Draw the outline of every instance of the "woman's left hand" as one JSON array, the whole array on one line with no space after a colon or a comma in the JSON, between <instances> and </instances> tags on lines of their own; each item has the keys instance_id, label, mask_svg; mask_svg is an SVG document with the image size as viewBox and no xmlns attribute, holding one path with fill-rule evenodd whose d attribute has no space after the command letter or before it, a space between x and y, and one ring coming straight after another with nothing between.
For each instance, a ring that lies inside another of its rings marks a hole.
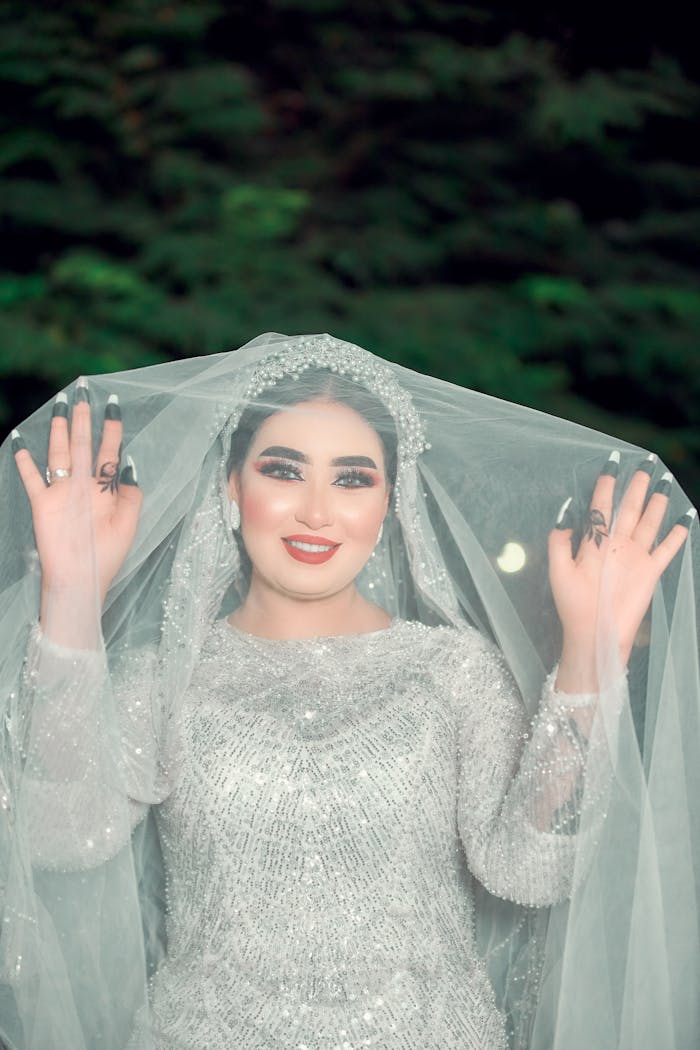
<instances>
[{"instance_id":1,"label":"woman's left hand","mask_svg":"<svg viewBox=\"0 0 700 1050\"><path fill-rule=\"evenodd\" d=\"M572 551L572 528L568 527L567 516L549 535L550 581L555 603L563 626L563 646L556 687L566 692L597 692L596 641L600 609L610 609L613 629L616 633L621 661L626 666L634 640L651 601L656 584L687 538L690 524L676 523L661 541L657 541L668 504L667 483L647 500L650 476L644 468L636 471L625 492L611 530L617 464L612 457L597 481L590 504L587 526L575 556ZM605 601L600 601L603 588Z\"/></svg>"}]
</instances>

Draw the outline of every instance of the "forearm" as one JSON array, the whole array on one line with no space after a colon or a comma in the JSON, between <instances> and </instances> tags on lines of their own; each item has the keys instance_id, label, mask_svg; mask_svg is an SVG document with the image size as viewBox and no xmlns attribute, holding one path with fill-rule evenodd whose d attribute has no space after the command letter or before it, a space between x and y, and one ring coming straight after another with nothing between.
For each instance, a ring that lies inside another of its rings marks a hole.
<instances>
[{"instance_id":1,"label":"forearm","mask_svg":"<svg viewBox=\"0 0 700 1050\"><path fill-rule=\"evenodd\" d=\"M586 855L599 823L604 819L611 778L610 750L615 744L609 739L607 719L600 718L601 705L607 705L612 716L617 709L613 696L561 694L554 687L555 671L545 685L541 706L529 730L520 727L505 697L501 705L494 700L493 723L487 735L493 740L508 738L513 748L508 761L506 745L471 748L484 762L490 754L491 763L465 762L460 803L461 832L472 871L494 894L535 906L554 903L567 897L571 890L577 856Z\"/></svg>"},{"instance_id":2,"label":"forearm","mask_svg":"<svg viewBox=\"0 0 700 1050\"><path fill-rule=\"evenodd\" d=\"M107 685L108 671L104 650L95 646L68 647L45 634L40 624L34 626L30 635L22 680L23 706L27 715L24 748L32 775L58 782L81 781L96 762L104 746L104 733L102 696ZM60 620L56 617L54 621L59 626Z\"/></svg>"},{"instance_id":3,"label":"forearm","mask_svg":"<svg viewBox=\"0 0 700 1050\"><path fill-rule=\"evenodd\" d=\"M547 678L536 717L529 722L517 687L501 654L469 634L462 636L445 674L446 683L457 701L460 774L458 806L459 828L471 872L494 894L534 906L563 900L570 892L576 857L587 849L598 821L604 817L611 776L610 754L614 749L614 725L624 691L624 675L601 694L573 685L589 678L567 678L570 668L557 669ZM564 693L561 678L570 688Z\"/></svg>"},{"instance_id":4,"label":"forearm","mask_svg":"<svg viewBox=\"0 0 700 1050\"><path fill-rule=\"evenodd\" d=\"M542 707L533 724L532 735L524 753L520 773L530 791L533 803L527 817L538 831L571 834L577 831L586 776L591 735L598 699L595 693L566 693L558 690L556 684L559 680L558 673L553 683L551 678L544 692Z\"/></svg>"},{"instance_id":5,"label":"forearm","mask_svg":"<svg viewBox=\"0 0 700 1050\"><path fill-rule=\"evenodd\" d=\"M150 769L153 753L144 724L130 725L128 712L122 712L115 703L114 686L104 650L65 648L45 636L37 625L30 636L22 684L22 705L28 716L19 746L24 756L20 790L16 800L29 833L33 863L45 868L63 869L91 867L109 858L128 841L131 827L143 817L148 805L133 801L131 794L145 798L154 776Z\"/></svg>"}]
</instances>

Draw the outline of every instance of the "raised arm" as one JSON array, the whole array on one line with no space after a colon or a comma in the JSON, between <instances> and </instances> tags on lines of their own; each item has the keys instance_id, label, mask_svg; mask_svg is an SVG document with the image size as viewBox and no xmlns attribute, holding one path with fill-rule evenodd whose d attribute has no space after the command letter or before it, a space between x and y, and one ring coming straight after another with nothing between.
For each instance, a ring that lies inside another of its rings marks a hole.
<instances>
[{"instance_id":1,"label":"raised arm","mask_svg":"<svg viewBox=\"0 0 700 1050\"><path fill-rule=\"evenodd\" d=\"M17 466L30 503L41 572L41 605L38 623L30 634L20 687L19 721L10 732L23 769L9 805L27 822L35 862L57 867L96 863L128 840L128 809L126 797L132 757L140 747L134 738L124 740L112 674L108 665L101 630L101 610L107 590L133 543L142 499L132 462L120 472L122 421L117 399L111 396L106 407L102 437L94 473L88 383L80 379L69 427L67 395L59 394L55 402L48 443L48 471L43 478L17 430L12 441Z\"/></svg>"},{"instance_id":2,"label":"raised arm","mask_svg":"<svg viewBox=\"0 0 700 1050\"><path fill-rule=\"evenodd\" d=\"M653 455L636 471L621 500L616 516L612 513L619 456L613 453L597 481L583 528L574 532L575 519L568 499L549 538L550 579L563 630L562 660L545 685L540 708L531 726L526 718L517 690L500 654L472 636L452 674L452 691L457 701L461 763L459 809L460 829L472 870L492 892L530 905L551 903L569 895L576 863L586 870L586 850L594 848L596 832L604 816L612 775L612 763L619 713L626 696L626 666L634 640L660 577L686 539L694 511L689 512L658 541L668 502L670 475L647 498ZM614 641L608 649L601 646L601 639ZM581 831L584 808L588 816Z\"/></svg>"}]
</instances>

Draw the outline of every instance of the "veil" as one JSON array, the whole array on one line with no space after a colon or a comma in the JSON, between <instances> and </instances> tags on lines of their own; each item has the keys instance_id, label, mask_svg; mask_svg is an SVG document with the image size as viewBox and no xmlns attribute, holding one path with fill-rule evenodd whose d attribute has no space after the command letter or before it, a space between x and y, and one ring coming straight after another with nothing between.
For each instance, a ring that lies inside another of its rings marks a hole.
<instances>
[{"instance_id":1,"label":"veil","mask_svg":"<svg viewBox=\"0 0 700 1050\"><path fill-rule=\"evenodd\" d=\"M573 517L582 527L595 481L613 448L620 450L619 494L647 454L639 448L568 422L413 372L328 335L288 336L267 332L236 351L89 378L95 446L107 397L117 393L124 420L123 455L133 457L144 498L136 538L106 597L101 619L95 575L96 647L73 654L41 638L37 622L42 588L31 515L8 440L0 450L0 898L0 1039L10 1050L116 1050L127 1045L134 1018L147 1002L149 979L167 951L163 865L152 810L174 788L182 755L179 726L181 703L211 624L240 604L245 590L245 556L232 532L228 517L227 466L231 443L248 404L271 402L280 381L315 367L343 375L375 395L391 418L397 437L396 482L382 537L358 580L359 589L393 616L431 624L472 625L499 647L531 716L561 647L561 631L548 584L546 540L564 500L571 495ZM605 799L583 799L570 899L545 909L499 901L476 883L478 940L514 1050L658 1050L686 1050L700 1041L700 687L695 581L699 561L696 526L660 582L634 645L621 703L600 703L598 731L606 737L611 773ZM601 701L621 691L605 607L600 609L597 639ZM36 464L44 465L52 404L46 404L19 427ZM689 509L683 492L672 487L666 529ZM52 593L44 596L47 622L58 604ZM85 550L85 561L95 574L95 551ZM666 468L655 463L653 482Z\"/></svg>"}]
</instances>

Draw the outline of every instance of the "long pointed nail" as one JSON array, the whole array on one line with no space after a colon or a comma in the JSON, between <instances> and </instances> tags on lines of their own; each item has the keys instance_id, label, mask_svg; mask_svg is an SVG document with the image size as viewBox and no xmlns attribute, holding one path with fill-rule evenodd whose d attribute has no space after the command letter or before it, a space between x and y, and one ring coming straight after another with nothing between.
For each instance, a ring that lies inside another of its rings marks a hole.
<instances>
[{"instance_id":1,"label":"long pointed nail","mask_svg":"<svg viewBox=\"0 0 700 1050\"><path fill-rule=\"evenodd\" d=\"M693 506L675 523L689 529L697 515L697 511Z\"/></svg>"},{"instance_id":2,"label":"long pointed nail","mask_svg":"<svg viewBox=\"0 0 700 1050\"><path fill-rule=\"evenodd\" d=\"M569 509L572 502L572 497L570 496L564 502L559 511L554 527L560 530L564 530L570 527L569 520Z\"/></svg>"},{"instance_id":3,"label":"long pointed nail","mask_svg":"<svg viewBox=\"0 0 700 1050\"><path fill-rule=\"evenodd\" d=\"M68 414L68 399L65 392L59 392L55 399L52 412L52 418L57 417L67 418Z\"/></svg>"},{"instance_id":4,"label":"long pointed nail","mask_svg":"<svg viewBox=\"0 0 700 1050\"><path fill-rule=\"evenodd\" d=\"M650 453L637 470L647 473L650 477L653 475L656 465L658 457L654 453Z\"/></svg>"},{"instance_id":5,"label":"long pointed nail","mask_svg":"<svg viewBox=\"0 0 700 1050\"><path fill-rule=\"evenodd\" d=\"M673 482L673 476L670 471L666 471L654 488L653 493L654 494L668 495L671 490Z\"/></svg>"},{"instance_id":6,"label":"long pointed nail","mask_svg":"<svg viewBox=\"0 0 700 1050\"><path fill-rule=\"evenodd\" d=\"M11 446L13 454L22 449L26 449L26 444L17 429L13 429L11 433Z\"/></svg>"},{"instance_id":7,"label":"long pointed nail","mask_svg":"<svg viewBox=\"0 0 700 1050\"><path fill-rule=\"evenodd\" d=\"M600 476L610 476L615 478L618 476L620 460L620 454L618 450L613 450L610 454L608 459L602 471Z\"/></svg>"},{"instance_id":8,"label":"long pointed nail","mask_svg":"<svg viewBox=\"0 0 700 1050\"><path fill-rule=\"evenodd\" d=\"M88 386L88 381L86 377L82 376L78 378L76 386L76 393L75 398L76 402L85 402L89 403L90 400Z\"/></svg>"},{"instance_id":9,"label":"long pointed nail","mask_svg":"<svg viewBox=\"0 0 700 1050\"><path fill-rule=\"evenodd\" d=\"M130 455L126 456L127 464L123 468L119 476L119 483L129 485L138 485L137 473L134 461Z\"/></svg>"},{"instance_id":10,"label":"long pointed nail","mask_svg":"<svg viewBox=\"0 0 700 1050\"><path fill-rule=\"evenodd\" d=\"M118 395L114 394L111 394L108 399L105 411L105 420L122 420L122 415Z\"/></svg>"}]
</instances>

